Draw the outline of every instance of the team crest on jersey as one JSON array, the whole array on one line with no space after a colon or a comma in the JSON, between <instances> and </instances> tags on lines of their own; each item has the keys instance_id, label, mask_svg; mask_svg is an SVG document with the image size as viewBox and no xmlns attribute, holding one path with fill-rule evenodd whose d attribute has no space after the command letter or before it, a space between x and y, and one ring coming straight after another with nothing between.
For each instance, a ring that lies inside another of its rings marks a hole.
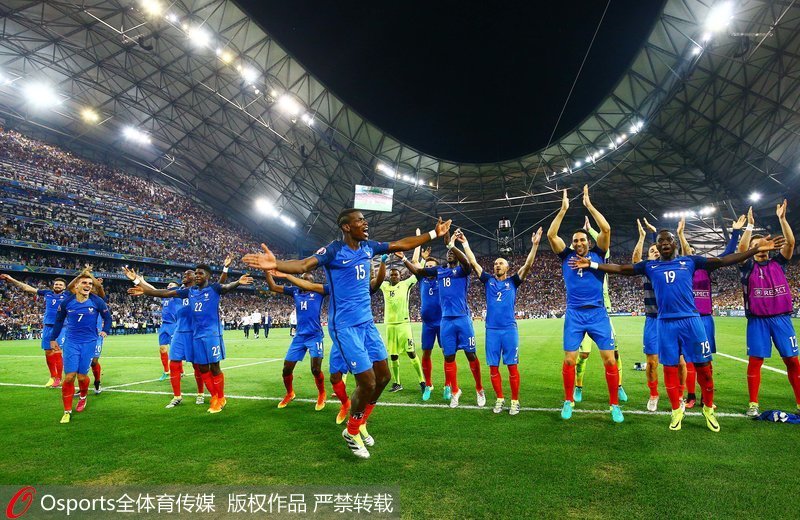
<instances>
[{"instance_id":1,"label":"team crest on jersey","mask_svg":"<svg viewBox=\"0 0 800 520\"><path fill-rule=\"evenodd\" d=\"M507 281L505 284L505 288L509 288L509 284Z\"/></svg>"},{"instance_id":2,"label":"team crest on jersey","mask_svg":"<svg viewBox=\"0 0 800 520\"><path fill-rule=\"evenodd\" d=\"M682 267L685 266L686 266L686 262L682 261L679 261L679 263Z\"/></svg>"},{"instance_id":3,"label":"team crest on jersey","mask_svg":"<svg viewBox=\"0 0 800 520\"><path fill-rule=\"evenodd\" d=\"M90 314L94 312L94 308L93 307L89 307L88 310L88 311Z\"/></svg>"},{"instance_id":4,"label":"team crest on jersey","mask_svg":"<svg viewBox=\"0 0 800 520\"><path fill-rule=\"evenodd\" d=\"M207 300L209 299L209 293L204 293L204 299Z\"/></svg>"},{"instance_id":5,"label":"team crest on jersey","mask_svg":"<svg viewBox=\"0 0 800 520\"><path fill-rule=\"evenodd\" d=\"M320 255L325 255L326 253L326 247L322 247L318 249L315 254Z\"/></svg>"}]
</instances>

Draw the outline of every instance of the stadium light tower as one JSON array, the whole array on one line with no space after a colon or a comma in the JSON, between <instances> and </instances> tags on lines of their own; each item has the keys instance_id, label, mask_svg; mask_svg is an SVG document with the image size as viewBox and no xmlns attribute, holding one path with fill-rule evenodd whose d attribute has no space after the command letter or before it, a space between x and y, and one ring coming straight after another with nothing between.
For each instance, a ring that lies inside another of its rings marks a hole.
<instances>
[{"instance_id":1,"label":"stadium light tower","mask_svg":"<svg viewBox=\"0 0 800 520\"><path fill-rule=\"evenodd\" d=\"M513 255L513 250L515 239L514 229L511 225L511 221L504 218L499 221L497 230L496 231L496 237L499 255L505 257L509 257Z\"/></svg>"},{"instance_id":2,"label":"stadium light tower","mask_svg":"<svg viewBox=\"0 0 800 520\"><path fill-rule=\"evenodd\" d=\"M38 108L50 108L61 103L60 99L53 88L43 83L31 83L25 87L24 94L30 104Z\"/></svg>"}]
</instances>

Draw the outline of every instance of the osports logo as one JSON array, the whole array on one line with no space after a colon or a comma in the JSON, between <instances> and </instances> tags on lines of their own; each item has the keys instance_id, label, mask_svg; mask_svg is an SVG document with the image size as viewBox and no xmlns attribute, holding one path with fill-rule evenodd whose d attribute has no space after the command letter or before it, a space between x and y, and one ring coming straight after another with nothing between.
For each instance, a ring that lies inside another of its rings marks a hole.
<instances>
[{"instance_id":1,"label":"osports logo","mask_svg":"<svg viewBox=\"0 0 800 520\"><path fill-rule=\"evenodd\" d=\"M5 511L7 519L15 519L20 517L26 513L32 504L36 490L30 486L22 487L10 500ZM19 512L14 511L18 501L21 502Z\"/></svg>"}]
</instances>

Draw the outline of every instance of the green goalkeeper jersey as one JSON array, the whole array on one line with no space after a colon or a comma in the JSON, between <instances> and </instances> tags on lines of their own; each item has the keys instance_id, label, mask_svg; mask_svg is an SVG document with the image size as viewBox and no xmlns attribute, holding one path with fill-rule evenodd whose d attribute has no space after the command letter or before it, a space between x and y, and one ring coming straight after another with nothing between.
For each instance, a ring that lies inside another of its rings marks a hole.
<instances>
[{"instance_id":1,"label":"green goalkeeper jersey","mask_svg":"<svg viewBox=\"0 0 800 520\"><path fill-rule=\"evenodd\" d=\"M380 288L383 294L385 307L384 316L384 323L389 324L403 323L409 321L409 297L410 289L417 281L415 275L400 281L395 285L391 285L389 281L385 281L381 284Z\"/></svg>"},{"instance_id":2,"label":"green goalkeeper jersey","mask_svg":"<svg viewBox=\"0 0 800 520\"><path fill-rule=\"evenodd\" d=\"M611 305L609 293L608 282L608 274L605 274L603 284L603 290L604 304L607 311L610 312L611 310ZM591 236L594 241L596 242L599 232L595 230L589 226L588 232ZM607 262L610 258L610 246L604 257Z\"/></svg>"}]
</instances>

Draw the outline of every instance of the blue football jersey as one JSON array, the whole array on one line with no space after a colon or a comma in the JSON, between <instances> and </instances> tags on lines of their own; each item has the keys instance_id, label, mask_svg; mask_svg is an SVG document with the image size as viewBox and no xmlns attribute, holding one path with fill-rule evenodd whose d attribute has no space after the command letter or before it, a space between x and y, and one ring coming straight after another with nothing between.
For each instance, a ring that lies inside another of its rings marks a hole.
<instances>
[{"instance_id":1,"label":"blue football jersey","mask_svg":"<svg viewBox=\"0 0 800 520\"><path fill-rule=\"evenodd\" d=\"M352 249L339 239L318 250L314 256L318 261L318 265L324 268L329 285L330 297L328 314L329 318L329 326L335 329L351 327L373 320L370 291L370 272L371 260L373 256L388 252L388 242L362 241L356 250Z\"/></svg>"},{"instance_id":2,"label":"blue football jersey","mask_svg":"<svg viewBox=\"0 0 800 520\"><path fill-rule=\"evenodd\" d=\"M441 322L442 311L439 294L438 282L437 278L422 277L418 277L421 303L421 318L424 323L437 325Z\"/></svg>"},{"instance_id":3,"label":"blue football jersey","mask_svg":"<svg viewBox=\"0 0 800 520\"><path fill-rule=\"evenodd\" d=\"M292 296L294 300L297 318L297 328L296 333L299 335L309 335L318 336L323 335L320 317L323 301L325 296L314 292L310 292L303 291L294 286L283 286L283 293ZM327 284L323 286L326 294L331 293Z\"/></svg>"},{"instance_id":4,"label":"blue football jersey","mask_svg":"<svg viewBox=\"0 0 800 520\"><path fill-rule=\"evenodd\" d=\"M175 313L177 309L174 298L162 298L161 301L162 308L161 317L162 324L169 325L175 323L177 319Z\"/></svg>"},{"instance_id":5,"label":"blue football jersey","mask_svg":"<svg viewBox=\"0 0 800 520\"><path fill-rule=\"evenodd\" d=\"M59 305L56 321L51 332L50 341L56 340L59 336L62 328L66 324L65 342L70 343L83 343L96 341L98 336L98 314L103 322L102 330L109 334L111 326L111 316L106 303L99 297L91 293L85 302L79 302L75 295L71 294Z\"/></svg>"},{"instance_id":6,"label":"blue football jersey","mask_svg":"<svg viewBox=\"0 0 800 520\"><path fill-rule=\"evenodd\" d=\"M489 274L484 270L479 278L485 287L486 303L486 328L499 329L504 329L516 326L515 311L515 303L517 287L523 283L517 273L503 280L499 280L494 276Z\"/></svg>"},{"instance_id":7,"label":"blue football jersey","mask_svg":"<svg viewBox=\"0 0 800 520\"><path fill-rule=\"evenodd\" d=\"M569 264L570 259L579 256L572 248L566 248L558 255L562 260L562 272L566 288L568 308L595 307L604 306L603 285L605 274L599 270L583 269L572 269ZM606 252L595 245L586 256L591 262L605 263L605 256Z\"/></svg>"},{"instance_id":8,"label":"blue football jersey","mask_svg":"<svg viewBox=\"0 0 800 520\"><path fill-rule=\"evenodd\" d=\"M705 269L707 264L707 258L699 256L682 256L668 261L660 260L639 262L633 266L635 272L648 278L652 284L658 308L658 317L662 319L681 318L699 316L695 303L693 289L693 277L695 269Z\"/></svg>"},{"instance_id":9,"label":"blue football jersey","mask_svg":"<svg viewBox=\"0 0 800 520\"><path fill-rule=\"evenodd\" d=\"M186 297L174 297L169 300L171 300L170 304L172 307L175 318L175 331L180 332L193 332L192 313L189 303L189 298L187 293ZM189 288L181 288L185 290Z\"/></svg>"},{"instance_id":10,"label":"blue football jersey","mask_svg":"<svg viewBox=\"0 0 800 520\"><path fill-rule=\"evenodd\" d=\"M53 291L49 289L37 289L37 295L44 297L45 310L43 318L43 325L54 325L59 306L70 293L66 290L57 294Z\"/></svg>"},{"instance_id":11,"label":"blue football jersey","mask_svg":"<svg viewBox=\"0 0 800 520\"><path fill-rule=\"evenodd\" d=\"M191 319L193 333L195 338L214 337L220 335L221 330L221 323L219 313L219 306L221 294L221 285L217 283L207 285L201 289L195 286L176 290L177 296L181 298L188 298L188 306Z\"/></svg>"},{"instance_id":12,"label":"blue football jersey","mask_svg":"<svg viewBox=\"0 0 800 520\"><path fill-rule=\"evenodd\" d=\"M455 267L443 267L427 268L423 269L424 275L437 277L441 310L443 317L471 316L467 305L467 298L469 282L469 275L460 264Z\"/></svg>"}]
</instances>

